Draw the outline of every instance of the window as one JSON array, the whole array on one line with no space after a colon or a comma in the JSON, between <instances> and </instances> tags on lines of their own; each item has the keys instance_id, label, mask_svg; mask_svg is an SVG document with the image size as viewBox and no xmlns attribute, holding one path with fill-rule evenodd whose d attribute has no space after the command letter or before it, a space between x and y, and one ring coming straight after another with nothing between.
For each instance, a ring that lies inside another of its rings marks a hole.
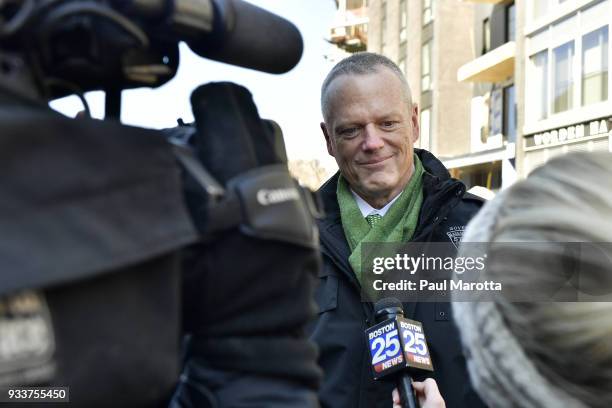
<instances>
[{"instance_id":1,"label":"window","mask_svg":"<svg viewBox=\"0 0 612 408\"><path fill-rule=\"evenodd\" d=\"M421 140L420 144L421 148L430 149L431 143L431 110L432 109L428 108L421 111L420 120L420 140Z\"/></svg>"},{"instance_id":2,"label":"window","mask_svg":"<svg viewBox=\"0 0 612 408\"><path fill-rule=\"evenodd\" d=\"M582 104L587 105L593 103L604 101L608 99L608 27L606 26L587 34L582 37Z\"/></svg>"},{"instance_id":3,"label":"window","mask_svg":"<svg viewBox=\"0 0 612 408\"><path fill-rule=\"evenodd\" d=\"M553 113L563 112L573 107L573 86L574 88L573 78L574 41L570 41L558 47L553 50L553 82L554 86L553 91Z\"/></svg>"},{"instance_id":4,"label":"window","mask_svg":"<svg viewBox=\"0 0 612 408\"><path fill-rule=\"evenodd\" d=\"M490 163L482 164L460 168L458 175L452 177L457 177L469 188L476 186L481 186L497 192L501 187L501 182L502 166L501 161L495 161Z\"/></svg>"},{"instance_id":5,"label":"window","mask_svg":"<svg viewBox=\"0 0 612 408\"><path fill-rule=\"evenodd\" d=\"M599 104L609 101L610 85L608 75L609 33L611 21L609 17L612 6L612 0L590 1L588 7L576 10L567 9L567 15L540 28L533 35L529 35L526 42L530 55L525 85L526 125L545 119L554 118L558 113L564 118L566 112L575 111L580 114L590 115L591 104ZM560 4L560 0L551 0L547 3L550 7ZM567 1L563 6L570 6L571 2Z\"/></svg>"},{"instance_id":6,"label":"window","mask_svg":"<svg viewBox=\"0 0 612 408\"><path fill-rule=\"evenodd\" d=\"M401 43L407 40L407 23L408 17L407 13L406 0L401 0L400 3L400 33L399 35L400 39L400 43Z\"/></svg>"},{"instance_id":7,"label":"window","mask_svg":"<svg viewBox=\"0 0 612 408\"><path fill-rule=\"evenodd\" d=\"M506 21L506 42L515 41L516 37L516 11L515 4L513 3L506 7L506 17L505 15Z\"/></svg>"},{"instance_id":8,"label":"window","mask_svg":"<svg viewBox=\"0 0 612 408\"><path fill-rule=\"evenodd\" d=\"M482 56L491 50L491 31L490 20L491 19L487 18L483 21L483 34L482 43L483 41Z\"/></svg>"},{"instance_id":9,"label":"window","mask_svg":"<svg viewBox=\"0 0 612 408\"><path fill-rule=\"evenodd\" d=\"M504 114L503 107L504 109L503 100L503 90L499 88L496 88L491 91L491 94L489 104L489 135L493 136L503 133L503 118Z\"/></svg>"},{"instance_id":10,"label":"window","mask_svg":"<svg viewBox=\"0 0 612 408\"><path fill-rule=\"evenodd\" d=\"M421 63L421 92L431 90L431 59L432 55L431 50L431 40L426 43L422 45Z\"/></svg>"},{"instance_id":11,"label":"window","mask_svg":"<svg viewBox=\"0 0 612 408\"><path fill-rule=\"evenodd\" d=\"M503 133L506 137L507 141L512 143L516 141L516 111L515 88L513 84L509 86L504 88L503 91L503 99L504 97L503 106L504 111L503 114Z\"/></svg>"},{"instance_id":12,"label":"window","mask_svg":"<svg viewBox=\"0 0 612 408\"><path fill-rule=\"evenodd\" d=\"M427 25L429 23L433 20L433 0L423 0L423 3L422 1L423 6L422 21L423 25Z\"/></svg>"},{"instance_id":13,"label":"window","mask_svg":"<svg viewBox=\"0 0 612 408\"><path fill-rule=\"evenodd\" d=\"M545 119L548 115L548 50L544 50L531 57L531 60L533 68L530 89L533 93L533 109L530 111L533 116L533 120L538 120Z\"/></svg>"}]
</instances>

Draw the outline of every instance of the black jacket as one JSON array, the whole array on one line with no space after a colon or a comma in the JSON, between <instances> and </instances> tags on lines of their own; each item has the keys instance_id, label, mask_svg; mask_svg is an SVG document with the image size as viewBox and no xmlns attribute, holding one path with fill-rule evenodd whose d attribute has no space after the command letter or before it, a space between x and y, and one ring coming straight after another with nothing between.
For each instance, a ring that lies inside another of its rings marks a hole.
<instances>
[{"instance_id":1,"label":"black jacket","mask_svg":"<svg viewBox=\"0 0 612 408\"><path fill-rule=\"evenodd\" d=\"M373 304L360 301L360 287L348 262L350 251L344 235L336 196L337 176L334 176L321 187L320 192L327 214L319 223L323 262L316 298L319 308L318 318L311 328L311 338L318 344L320 351L319 363L324 371L324 378L320 393L322 407L345 408L355 408L392 407L391 392L394 384L386 382L373 382L364 331L373 321ZM484 406L475 393L471 386L461 348L460 338L453 322L449 303L404 303L406 317L423 323L435 371L432 376L436 379L448 407L464 407L475 408ZM423 179L424 199L419 217L419 222L412 241L419 242L449 242L449 229L464 226L481 207L483 201L465 192L465 186L459 181L452 179L440 161L427 151L415 149L425 168Z\"/></svg>"}]
</instances>

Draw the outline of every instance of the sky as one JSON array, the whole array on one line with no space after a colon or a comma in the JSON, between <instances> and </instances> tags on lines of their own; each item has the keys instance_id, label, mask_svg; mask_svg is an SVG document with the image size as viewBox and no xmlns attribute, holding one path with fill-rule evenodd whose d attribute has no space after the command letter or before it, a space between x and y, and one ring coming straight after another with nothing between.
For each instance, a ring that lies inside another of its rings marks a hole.
<instances>
[{"instance_id":1,"label":"sky","mask_svg":"<svg viewBox=\"0 0 612 408\"><path fill-rule=\"evenodd\" d=\"M320 87L326 74L333 67L333 61L326 57L334 54L335 48L324 39L329 38L329 29L335 14L335 0L249 0L249 2L282 16L295 24L300 31L304 40L304 52L300 63L291 71L282 75L269 74L207 60L196 55L184 44L180 44L180 65L176 76L168 83L157 89L143 88L123 92L121 120L125 124L151 128L175 127L177 118L190 122L193 118L189 101L190 94L199 85L214 81L231 81L247 87L253 95L261 117L277 120L283 129L289 159L318 159L327 168L334 168L334 159L328 155L319 125L322 119L320 108ZM51 107L72 117L83 108L77 98L73 96L51 102ZM94 117L101 118L104 112L102 92L90 92L86 96Z\"/></svg>"}]
</instances>

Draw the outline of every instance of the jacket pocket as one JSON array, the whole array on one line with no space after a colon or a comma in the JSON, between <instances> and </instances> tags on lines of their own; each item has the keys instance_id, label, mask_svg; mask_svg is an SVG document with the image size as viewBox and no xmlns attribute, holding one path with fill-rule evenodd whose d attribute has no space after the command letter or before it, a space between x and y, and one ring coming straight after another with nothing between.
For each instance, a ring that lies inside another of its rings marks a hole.
<instances>
[{"instance_id":1,"label":"jacket pocket","mask_svg":"<svg viewBox=\"0 0 612 408\"><path fill-rule=\"evenodd\" d=\"M315 300L318 306L319 314L336 309L337 308L338 288L338 278L333 273L328 265L324 265L321 269L318 276L319 278L319 284L315 291Z\"/></svg>"}]
</instances>

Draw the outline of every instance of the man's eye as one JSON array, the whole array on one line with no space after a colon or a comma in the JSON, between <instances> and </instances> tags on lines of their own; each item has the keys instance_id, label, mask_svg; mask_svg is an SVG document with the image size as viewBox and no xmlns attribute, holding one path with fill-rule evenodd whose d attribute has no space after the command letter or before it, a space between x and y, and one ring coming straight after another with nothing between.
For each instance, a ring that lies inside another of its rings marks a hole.
<instances>
[{"instance_id":1,"label":"man's eye","mask_svg":"<svg viewBox=\"0 0 612 408\"><path fill-rule=\"evenodd\" d=\"M397 124L397 122L393 121L385 121L381 123L381 126L384 128L394 128Z\"/></svg>"},{"instance_id":2,"label":"man's eye","mask_svg":"<svg viewBox=\"0 0 612 408\"><path fill-rule=\"evenodd\" d=\"M354 127L353 128L349 128L343 129L339 132L342 137L353 137L357 135L358 131L358 129Z\"/></svg>"}]
</instances>

